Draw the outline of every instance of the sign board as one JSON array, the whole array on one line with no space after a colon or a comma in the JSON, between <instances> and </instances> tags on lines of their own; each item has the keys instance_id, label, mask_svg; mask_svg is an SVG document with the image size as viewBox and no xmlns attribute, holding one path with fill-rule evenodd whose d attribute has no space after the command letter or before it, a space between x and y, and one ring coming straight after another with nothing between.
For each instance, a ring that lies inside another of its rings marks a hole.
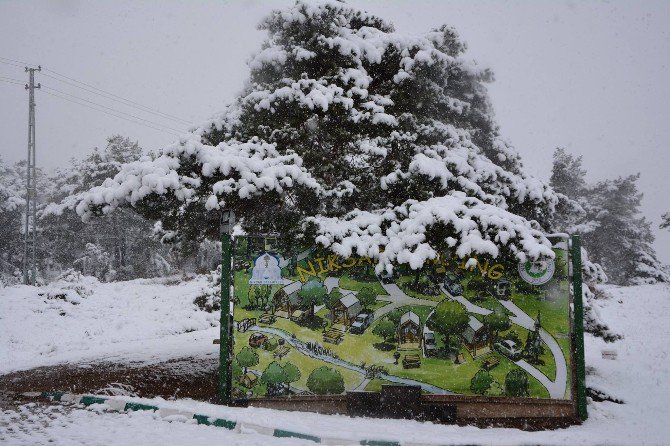
<instances>
[{"instance_id":1,"label":"sign board","mask_svg":"<svg viewBox=\"0 0 670 446\"><path fill-rule=\"evenodd\" d=\"M420 386L422 395L525 398L533 399L572 400L574 378L570 287L567 244L554 248L557 257L551 262L514 264L491 259L477 259L476 264L444 255L428 262L418 274L405 266L397 267L393 275L377 276L374 272L374 261L366 257L345 258L311 249L288 253L274 243L237 237L233 264L234 344L231 360L233 398L253 399L337 396L352 391L378 392L387 384Z\"/></svg>"}]
</instances>

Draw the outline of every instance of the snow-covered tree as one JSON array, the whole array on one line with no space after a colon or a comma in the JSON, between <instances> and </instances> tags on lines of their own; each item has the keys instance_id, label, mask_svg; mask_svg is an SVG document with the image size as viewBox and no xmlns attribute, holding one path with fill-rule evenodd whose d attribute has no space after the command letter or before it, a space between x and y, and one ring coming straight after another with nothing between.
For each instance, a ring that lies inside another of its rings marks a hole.
<instances>
[{"instance_id":1,"label":"snow-covered tree","mask_svg":"<svg viewBox=\"0 0 670 446\"><path fill-rule=\"evenodd\" d=\"M521 260L554 255L540 229L548 220L558 200L549 186L524 174L518 154L500 137L485 86L493 74L465 56L466 46L452 28L445 26L416 37L395 32L390 22L335 1L297 2L292 8L274 12L259 25L269 34L261 49L248 63L252 74L243 93L219 115L185 136L154 159L146 158L125 165L116 176L79 197L78 211L86 220L95 215L104 215L129 202L145 216L161 221L163 229L188 240L217 239L220 209L232 208L241 219L242 228L252 233L278 232L284 243L315 241L345 257L354 253L378 258L378 272L396 263L408 263L415 269L444 249L451 249L463 258L477 253L492 256L509 255Z\"/></svg>"},{"instance_id":2,"label":"snow-covered tree","mask_svg":"<svg viewBox=\"0 0 670 446\"><path fill-rule=\"evenodd\" d=\"M84 268L91 256L90 245L109 255L108 272L103 273L99 271L101 280L116 278L123 279L161 275L170 270L170 265L165 259L167 251L154 235L154 222L146 219L129 206L120 207L119 211L85 225L73 210L79 194L116 175L123 165L138 160L141 156L142 150L137 143L118 135L107 138L107 144L104 149L95 148L91 154L81 160L73 159L69 167L57 170L51 179L54 186L49 198L50 202L41 214L42 242L46 256L63 269L75 266L83 272L88 273Z\"/></svg>"},{"instance_id":3,"label":"snow-covered tree","mask_svg":"<svg viewBox=\"0 0 670 446\"><path fill-rule=\"evenodd\" d=\"M585 280L591 284L609 279L616 284L628 284L641 282L668 281L668 276L662 269L652 246L654 239L650 223L639 214L642 196L637 189L638 174L590 184L585 181L586 172L582 165L582 158L574 156L559 148L555 151L550 185L559 195L559 203L551 219L551 227L555 230L583 235L584 246L589 253L583 252Z\"/></svg>"},{"instance_id":4,"label":"snow-covered tree","mask_svg":"<svg viewBox=\"0 0 670 446\"><path fill-rule=\"evenodd\" d=\"M17 279L17 273L20 269L23 256L23 248L22 217L25 206L24 194L21 182L21 175L16 171L15 166L6 166L0 157L0 226L3 230L0 234L0 283L11 283Z\"/></svg>"},{"instance_id":5,"label":"snow-covered tree","mask_svg":"<svg viewBox=\"0 0 670 446\"><path fill-rule=\"evenodd\" d=\"M654 236L651 230L651 223L640 214L642 195L637 188L638 174L595 183L588 191L587 198L592 208L590 212L597 225L596 229L583 238L592 259L603 266L610 280L616 284L653 283L659 281L670 281L668 275L664 272L653 247Z\"/></svg>"},{"instance_id":6,"label":"snow-covered tree","mask_svg":"<svg viewBox=\"0 0 670 446\"><path fill-rule=\"evenodd\" d=\"M660 226L661 229L668 228L670 228L670 212L669 212L662 215L662 222Z\"/></svg>"}]
</instances>

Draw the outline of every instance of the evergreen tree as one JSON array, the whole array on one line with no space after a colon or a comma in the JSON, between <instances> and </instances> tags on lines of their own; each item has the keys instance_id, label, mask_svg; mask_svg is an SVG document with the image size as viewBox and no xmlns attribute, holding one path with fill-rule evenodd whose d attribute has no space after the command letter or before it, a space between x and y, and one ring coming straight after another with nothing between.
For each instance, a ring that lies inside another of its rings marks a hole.
<instances>
[{"instance_id":1,"label":"evergreen tree","mask_svg":"<svg viewBox=\"0 0 670 446\"><path fill-rule=\"evenodd\" d=\"M21 230L25 205L24 194L21 187L21 176L14 167L5 165L0 157L0 225L2 231L0 235L0 285L14 283L20 281L23 256L23 234Z\"/></svg>"},{"instance_id":2,"label":"evergreen tree","mask_svg":"<svg viewBox=\"0 0 670 446\"><path fill-rule=\"evenodd\" d=\"M450 246L461 258L477 253L499 256L506 253L521 259L553 255L538 228L547 221L558 199L548 186L523 174L518 154L500 138L486 89L493 75L465 57L465 44L453 29L445 26L416 37L396 33L389 22L338 2L297 2L293 7L272 13L260 26L269 33L261 51L250 60L251 76L243 93L218 116L165 150L156 158L126 165L116 177L84 195L78 208L84 218L104 214L125 203L132 203L148 218L161 220L162 227L185 240L216 239L221 208L232 208L240 218L241 227L251 233L279 232L283 245L317 242L343 256L368 255L379 260L378 271L403 262L415 269Z\"/></svg>"},{"instance_id":3,"label":"evergreen tree","mask_svg":"<svg viewBox=\"0 0 670 446\"><path fill-rule=\"evenodd\" d=\"M651 283L670 280L667 274L663 270L652 245L654 240L650 222L640 214L642 195L637 188L638 174L611 180L601 181L592 186L587 195L597 227L594 231L584 236L584 242L589 250L589 256L603 266L611 282L621 285L627 285L637 283Z\"/></svg>"},{"instance_id":4,"label":"evergreen tree","mask_svg":"<svg viewBox=\"0 0 670 446\"><path fill-rule=\"evenodd\" d=\"M586 183L584 178L586 173L582 166L582 159L569 154L562 149L557 149L554 154L554 161L550 185L559 193L559 203L551 220L551 228L556 231L582 234L585 247L588 251L587 260L583 262L586 282L597 282L609 278L612 282L622 285L644 282L667 281L669 276L662 269L652 246L654 239L650 223L643 217L639 215L642 196L637 189L639 174L591 184ZM608 274L606 278L600 267Z\"/></svg>"},{"instance_id":5,"label":"evergreen tree","mask_svg":"<svg viewBox=\"0 0 670 446\"><path fill-rule=\"evenodd\" d=\"M162 246L155 233L154 222L141 217L131 206L124 206L117 212L107 215L88 224L84 224L74 211L79 195L93 186L113 177L120 171L122 166L140 160L141 150L137 143L116 134L107 139L107 144L103 150L95 148L90 155L81 160L72 159L70 167L59 170L49 178L53 185L52 191L47 198L50 204L46 205L40 219L44 255L53 260L54 264L62 270L74 266L84 273L89 274L84 268L91 259L92 252L89 245L96 246L100 253L106 252L110 258L107 270L99 279L104 280L136 278L167 274L172 268L166 259L169 255L168 247ZM98 256L97 262L103 259Z\"/></svg>"},{"instance_id":6,"label":"evergreen tree","mask_svg":"<svg viewBox=\"0 0 670 446\"><path fill-rule=\"evenodd\" d=\"M660 226L661 229L670 228L670 212L669 212L662 215L662 222Z\"/></svg>"}]
</instances>

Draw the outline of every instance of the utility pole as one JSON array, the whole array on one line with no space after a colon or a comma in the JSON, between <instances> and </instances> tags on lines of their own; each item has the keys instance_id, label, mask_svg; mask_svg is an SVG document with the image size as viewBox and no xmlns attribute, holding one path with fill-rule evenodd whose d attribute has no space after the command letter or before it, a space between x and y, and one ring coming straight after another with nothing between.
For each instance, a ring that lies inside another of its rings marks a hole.
<instances>
[{"instance_id":1,"label":"utility pole","mask_svg":"<svg viewBox=\"0 0 670 446\"><path fill-rule=\"evenodd\" d=\"M29 92L28 140L27 173L27 179L24 238L24 259L23 268L24 284L36 285L36 254L35 256L37 227L36 210L37 199L36 188L37 184L36 171L35 128L35 103L34 90L42 87L39 83L35 86L34 77L35 71L41 71L41 65L36 68L30 68L26 67L25 71L29 73L29 82L25 87Z\"/></svg>"}]
</instances>

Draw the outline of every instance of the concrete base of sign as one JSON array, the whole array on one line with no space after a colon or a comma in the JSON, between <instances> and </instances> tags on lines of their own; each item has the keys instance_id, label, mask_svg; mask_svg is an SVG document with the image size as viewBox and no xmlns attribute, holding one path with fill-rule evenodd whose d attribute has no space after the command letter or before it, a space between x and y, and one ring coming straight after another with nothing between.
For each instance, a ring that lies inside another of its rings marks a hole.
<instances>
[{"instance_id":1,"label":"concrete base of sign","mask_svg":"<svg viewBox=\"0 0 670 446\"><path fill-rule=\"evenodd\" d=\"M384 418L408 418L426 421L484 426L514 427L531 430L555 428L579 423L574 402L567 400L503 397L487 397L452 395L423 395L418 391L414 391L413 386L383 386L381 393L373 392L350 392L346 395L316 396L297 396L289 398L262 398L247 400L250 406L293 411L306 411L327 414L347 414L353 416L366 416Z\"/></svg>"}]
</instances>

